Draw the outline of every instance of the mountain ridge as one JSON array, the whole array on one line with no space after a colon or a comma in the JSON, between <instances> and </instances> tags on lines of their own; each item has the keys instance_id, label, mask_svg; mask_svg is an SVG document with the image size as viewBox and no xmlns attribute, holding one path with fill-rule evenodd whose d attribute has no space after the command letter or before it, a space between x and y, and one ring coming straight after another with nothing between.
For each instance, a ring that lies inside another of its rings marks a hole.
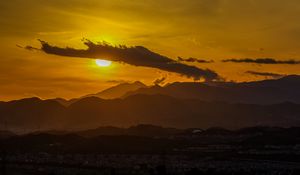
<instances>
[{"instance_id":1,"label":"mountain ridge","mask_svg":"<svg viewBox=\"0 0 300 175\"><path fill-rule=\"evenodd\" d=\"M138 90L138 89L147 87L146 85L139 81L136 81L132 83L122 83L112 87L106 89L97 93L93 94L89 94L82 97L81 98L89 97L91 96L95 96L104 99L111 99L118 98L126 94L127 92L132 91Z\"/></svg>"},{"instance_id":2,"label":"mountain ridge","mask_svg":"<svg viewBox=\"0 0 300 175\"><path fill-rule=\"evenodd\" d=\"M107 100L94 97L89 97L81 99L67 107L62 105L54 100L43 100L39 99L23 100L19 102L8 102L0 105L0 115L10 128L20 129L49 130L58 130L65 128L75 130L94 128L100 125L125 126L134 125L138 123L146 123L181 128L189 127L187 128L197 127L206 128L216 126L227 128L237 128L260 125L279 126L300 126L300 104L286 102L270 105L249 104L221 102L222 101L209 102L196 99L181 99L164 95L152 95L138 94L122 99L115 99Z\"/></svg>"},{"instance_id":3,"label":"mountain ridge","mask_svg":"<svg viewBox=\"0 0 300 175\"><path fill-rule=\"evenodd\" d=\"M296 103L300 103L300 75L291 75L279 79L248 82L241 83L223 82L204 83L198 82L175 82L167 85L163 87L148 87L139 89L135 91L129 92L124 95L123 98L136 94L146 94L150 95L157 94L161 94L170 96L178 98L189 99L198 99L206 101L226 101L232 103L238 103L261 104L272 104L284 102L289 101Z\"/></svg>"}]
</instances>

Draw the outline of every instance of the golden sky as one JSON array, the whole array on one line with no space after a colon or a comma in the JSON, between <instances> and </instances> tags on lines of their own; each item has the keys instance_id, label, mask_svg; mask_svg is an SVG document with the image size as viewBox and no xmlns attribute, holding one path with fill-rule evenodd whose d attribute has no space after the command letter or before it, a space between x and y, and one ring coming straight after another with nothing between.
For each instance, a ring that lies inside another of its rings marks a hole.
<instances>
[{"instance_id":1,"label":"golden sky","mask_svg":"<svg viewBox=\"0 0 300 175\"><path fill-rule=\"evenodd\" d=\"M50 98L59 97L70 98L96 92L120 82L138 80L150 85L158 78L165 77L167 82L180 81L194 81L193 78L188 78L179 74L155 68L136 66L124 63L114 62L108 67L100 67L96 65L94 59L85 59L48 54L41 51L30 51L16 46L33 46L40 49L41 45L37 38L46 41L53 46L87 49L81 39L86 38L94 42L105 41L113 45L142 46L154 52L175 60L179 56L183 58L195 58L215 61L212 63L183 62L185 64L192 65L202 69L211 69L228 81L243 81L258 80L266 78L265 76L253 75L245 72L249 71L279 74L300 74L300 64L266 64L221 62L225 59L262 58L272 58L278 60L299 60L300 49L300 0L294 0L155 0L8 0L0 2L0 101L33 96L44 98Z\"/></svg>"}]
</instances>

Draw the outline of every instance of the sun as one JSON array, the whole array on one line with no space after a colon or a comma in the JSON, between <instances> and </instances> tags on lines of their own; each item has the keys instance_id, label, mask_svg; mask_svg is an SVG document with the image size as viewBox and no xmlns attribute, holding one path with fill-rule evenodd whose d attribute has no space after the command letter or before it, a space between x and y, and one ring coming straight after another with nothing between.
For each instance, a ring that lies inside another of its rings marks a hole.
<instances>
[{"instance_id":1,"label":"sun","mask_svg":"<svg viewBox=\"0 0 300 175\"><path fill-rule=\"evenodd\" d=\"M98 66L102 67L106 67L110 66L112 62L107 60L100 59L96 59L95 61Z\"/></svg>"}]
</instances>

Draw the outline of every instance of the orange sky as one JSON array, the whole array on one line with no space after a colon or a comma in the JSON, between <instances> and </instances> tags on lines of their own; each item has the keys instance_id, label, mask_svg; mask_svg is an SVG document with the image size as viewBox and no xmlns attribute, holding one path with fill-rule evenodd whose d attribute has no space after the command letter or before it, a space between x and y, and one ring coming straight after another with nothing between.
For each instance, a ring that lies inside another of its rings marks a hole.
<instances>
[{"instance_id":1,"label":"orange sky","mask_svg":"<svg viewBox=\"0 0 300 175\"><path fill-rule=\"evenodd\" d=\"M280 60L294 59L299 61L300 47L300 1L296 0L282 1L278 0L175 0L73 0L11 0L0 2L0 58L0 101L33 96L44 98L50 98L59 97L70 98L97 92L115 84L110 81L134 81L138 80L150 85L156 78L167 77L167 82L180 81L193 81L193 79L180 76L181 75L153 68L134 66L115 62L109 67L100 67L95 64L95 60L51 55L38 51L30 51L17 47L16 45L24 46L31 45L40 48L40 44L36 39L41 39L57 46L66 47L85 48L81 41L83 37L95 42L104 40L114 45L143 46L155 52L175 60L179 56L185 58L193 57L201 59L214 60L214 63L184 63L204 69L208 68L216 72L227 80L240 81L246 81L262 79L266 77L247 74L246 71L268 72L280 74L300 74L300 64L287 65L283 64L268 65L240 63L224 63L220 60L234 58L272 58Z\"/></svg>"}]
</instances>

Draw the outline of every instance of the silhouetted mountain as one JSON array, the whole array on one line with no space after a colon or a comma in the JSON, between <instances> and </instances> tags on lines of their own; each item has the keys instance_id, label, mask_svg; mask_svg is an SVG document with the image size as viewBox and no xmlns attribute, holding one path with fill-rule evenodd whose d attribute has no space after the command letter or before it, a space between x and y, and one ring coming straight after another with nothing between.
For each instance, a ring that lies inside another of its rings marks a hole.
<instances>
[{"instance_id":1,"label":"silhouetted mountain","mask_svg":"<svg viewBox=\"0 0 300 175\"><path fill-rule=\"evenodd\" d=\"M122 83L118 85L114 86L100 92L95 94L90 94L83 97L89 97L93 96L98 97L104 99L110 99L119 98L123 96L127 93L133 91L138 90L138 89L147 87L147 86L139 81L137 81L133 83Z\"/></svg>"},{"instance_id":2,"label":"silhouetted mountain","mask_svg":"<svg viewBox=\"0 0 300 175\"><path fill-rule=\"evenodd\" d=\"M204 132L199 133L202 135L224 135L222 136L226 135L230 135L233 134L233 131L219 127L214 127L210 128L207 128L209 129L202 131Z\"/></svg>"},{"instance_id":3,"label":"silhouetted mountain","mask_svg":"<svg viewBox=\"0 0 300 175\"><path fill-rule=\"evenodd\" d=\"M104 94L109 92L120 95L119 91L125 92L123 87L134 87L139 89L126 95L135 94L121 99L113 99L107 100L94 97L88 97L80 99L65 100L60 98L48 100L43 100L36 98L30 98L6 102L0 102L0 113L2 121L8 124L10 130L26 131L51 130L55 130L63 128L80 130L90 128L95 128L99 126L127 126L134 125L138 123L147 123L175 127L200 127L205 128L214 126L229 127L237 128L242 127L259 125L280 126L299 126L299 105L293 102L299 102L300 96L300 76L293 75L274 80L267 80L254 82L240 83L213 82L207 83L174 83L161 87L159 86L147 87L138 81L132 84L124 84L108 89ZM271 105L229 104L237 102L267 104ZM226 101L230 103L218 102L216 101Z\"/></svg>"},{"instance_id":4,"label":"silhouetted mountain","mask_svg":"<svg viewBox=\"0 0 300 175\"><path fill-rule=\"evenodd\" d=\"M72 133L71 131L61 130L40 130L31 132L30 133L34 135L42 134L57 135L66 135Z\"/></svg>"},{"instance_id":5,"label":"silhouetted mountain","mask_svg":"<svg viewBox=\"0 0 300 175\"><path fill-rule=\"evenodd\" d=\"M132 95L124 99L118 99L106 100L95 97L89 97L81 99L67 107L65 107L54 100L43 100L36 98L19 100L0 104L0 113L1 119L7 122L8 129L54 130L66 129L81 130L91 128L96 128L99 126L131 126L140 123L147 123L156 125L183 128L197 127L206 128L217 126L228 128L238 128L252 126L300 126L300 105L288 102L284 103L269 105L241 104L234 104L223 102L208 102L195 99L181 99L163 95L140 95ZM148 135L146 130L163 134L165 129L149 126L143 126L144 135ZM140 127L128 129L131 133L138 132Z\"/></svg>"},{"instance_id":6,"label":"silhouetted mountain","mask_svg":"<svg viewBox=\"0 0 300 175\"><path fill-rule=\"evenodd\" d=\"M166 128L159 126L152 125L140 124L142 125L133 126L127 129L127 133L130 135L145 136L151 136L149 137L158 136L168 136L178 134L182 132L183 131L175 128Z\"/></svg>"},{"instance_id":7,"label":"silhouetted mountain","mask_svg":"<svg viewBox=\"0 0 300 175\"><path fill-rule=\"evenodd\" d=\"M141 88L145 88L148 87L144 84L138 81L137 81L133 83L122 83L104 90L98 93L93 94L89 94L79 98L75 98L68 100L61 98L50 99L50 100L54 100L58 102L64 106L68 106L77 101L84 98L91 97L97 97L103 99L112 99L119 98L123 96L127 93L137 90Z\"/></svg>"},{"instance_id":8,"label":"silhouetted mountain","mask_svg":"<svg viewBox=\"0 0 300 175\"><path fill-rule=\"evenodd\" d=\"M269 104L273 104L280 103L287 101L298 103L300 103L300 76L296 75L291 75L279 79L273 80L267 80L252 82L243 83L221 82L202 83L196 82L184 82L180 83L178 82L167 85L163 87L157 87L157 86L138 89L136 91L127 93L124 97L136 94L161 94L170 96L178 98L193 99L198 99L206 101L223 101L237 103Z\"/></svg>"},{"instance_id":9,"label":"silhouetted mountain","mask_svg":"<svg viewBox=\"0 0 300 175\"><path fill-rule=\"evenodd\" d=\"M64 106L68 106L77 101L79 99L75 98L72 99L68 100L67 100L63 98L54 98L56 99L51 99L49 100L54 100L63 105Z\"/></svg>"},{"instance_id":10,"label":"silhouetted mountain","mask_svg":"<svg viewBox=\"0 0 300 175\"><path fill-rule=\"evenodd\" d=\"M84 137L95 137L105 135L125 135L126 133L126 129L117 127L109 126L105 126L107 127L99 127L95 129L93 129L86 130L80 131L75 133L77 134Z\"/></svg>"},{"instance_id":11,"label":"silhouetted mountain","mask_svg":"<svg viewBox=\"0 0 300 175\"><path fill-rule=\"evenodd\" d=\"M0 105L0 112L1 120L6 123L10 130L18 129L19 130L27 129L34 130L45 129L64 128L63 124L65 123L65 111L66 111L65 107L60 104L54 100L43 100L36 98L29 98L2 103Z\"/></svg>"},{"instance_id":12,"label":"silhouetted mountain","mask_svg":"<svg viewBox=\"0 0 300 175\"><path fill-rule=\"evenodd\" d=\"M257 126L253 127L251 127L239 129L240 130L235 131L235 134L240 135L260 135L268 133L275 133L273 132L278 133L283 132L285 129L284 128L276 127Z\"/></svg>"}]
</instances>

